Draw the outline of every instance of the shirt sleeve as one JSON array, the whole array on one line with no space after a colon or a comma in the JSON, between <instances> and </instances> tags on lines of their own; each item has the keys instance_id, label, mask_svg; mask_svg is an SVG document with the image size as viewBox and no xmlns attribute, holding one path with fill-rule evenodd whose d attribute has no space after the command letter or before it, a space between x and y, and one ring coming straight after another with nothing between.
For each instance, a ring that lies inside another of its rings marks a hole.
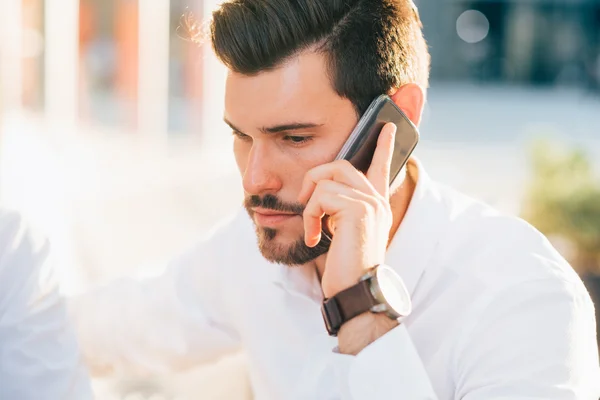
<instances>
[{"instance_id":1,"label":"shirt sleeve","mask_svg":"<svg viewBox=\"0 0 600 400\"><path fill-rule=\"evenodd\" d=\"M0 399L36 400L71 399L76 400L93 398L88 375L79 351L74 333L69 323L64 300L59 294L57 282L54 278L48 242L37 238L26 226L17 214L0 211Z\"/></svg>"},{"instance_id":2,"label":"shirt sleeve","mask_svg":"<svg viewBox=\"0 0 600 400\"><path fill-rule=\"evenodd\" d=\"M457 348L455 360L456 370L455 375L457 398L468 400L498 399L597 400L600 396L600 375L596 334L594 306L581 281L569 281L557 279L545 279L523 283L504 291L493 299L478 318L474 328L464 334L469 339Z\"/></svg>"},{"instance_id":3,"label":"shirt sleeve","mask_svg":"<svg viewBox=\"0 0 600 400\"><path fill-rule=\"evenodd\" d=\"M578 283L545 280L523 284L496 295L476 318L472 328L465 327L465 331L456 345L455 356L447 370L448 378L455 382L456 391L451 398L467 400L597 400L600 395L600 374L596 341L594 309L588 294ZM430 400L437 399L430 379L405 326L401 324L364 349L356 357L333 353L333 362L342 399L363 400L379 400L400 398Z\"/></svg>"},{"instance_id":4,"label":"shirt sleeve","mask_svg":"<svg viewBox=\"0 0 600 400\"><path fill-rule=\"evenodd\" d=\"M431 385L429 377L405 326L401 324L368 346L356 356L340 354L334 351L333 358L333 364L342 399L363 400L377 400L401 398L416 400L435 400L437 397Z\"/></svg>"},{"instance_id":5,"label":"shirt sleeve","mask_svg":"<svg viewBox=\"0 0 600 400\"><path fill-rule=\"evenodd\" d=\"M208 239L194 246L173 261L161 275L143 280L125 279L111 282L97 289L69 300L70 313L75 325L85 359L92 374L97 376L127 372L136 375L157 374L186 370L239 348L239 339L227 316L221 278L225 262L221 257L229 253L225 247L228 232L220 230Z\"/></svg>"}]
</instances>

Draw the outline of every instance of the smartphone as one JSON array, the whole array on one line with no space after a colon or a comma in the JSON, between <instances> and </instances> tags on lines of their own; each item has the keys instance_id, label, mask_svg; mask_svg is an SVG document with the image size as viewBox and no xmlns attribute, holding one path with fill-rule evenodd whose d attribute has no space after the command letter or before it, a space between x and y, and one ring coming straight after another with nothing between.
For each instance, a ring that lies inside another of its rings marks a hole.
<instances>
[{"instance_id":1,"label":"smartphone","mask_svg":"<svg viewBox=\"0 0 600 400\"><path fill-rule=\"evenodd\" d=\"M395 123L397 129L390 171L390 178L389 185L391 186L398 175L407 162L410 156L417 145L420 137L417 127L410 120L396 105L388 95L381 95L373 101L354 129L338 154L336 160L343 159L347 160L356 168L365 174L371 163L376 147L379 135L385 124L389 122ZM332 239L332 231L328 221L328 216L324 216L322 227L322 233L330 242Z\"/></svg>"},{"instance_id":2,"label":"smartphone","mask_svg":"<svg viewBox=\"0 0 600 400\"><path fill-rule=\"evenodd\" d=\"M343 159L347 160L356 168L365 174L371 163L380 133L384 125L389 122L393 122L397 127L395 142L390 172L390 186L408 160L419 141L419 133L417 128L388 95L381 95L374 100L361 118L337 156L336 160Z\"/></svg>"}]
</instances>

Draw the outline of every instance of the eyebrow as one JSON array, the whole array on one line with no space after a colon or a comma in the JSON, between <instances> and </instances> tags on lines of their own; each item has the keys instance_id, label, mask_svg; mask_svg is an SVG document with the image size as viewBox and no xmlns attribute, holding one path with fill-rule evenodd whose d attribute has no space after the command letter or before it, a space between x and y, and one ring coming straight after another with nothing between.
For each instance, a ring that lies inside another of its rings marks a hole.
<instances>
[{"instance_id":1,"label":"eyebrow","mask_svg":"<svg viewBox=\"0 0 600 400\"><path fill-rule=\"evenodd\" d=\"M274 126L270 127L264 127L260 128L260 132L267 134L274 134L284 132L294 131L298 130L315 128L323 126L325 124L307 123L301 123L297 122L295 123L288 123ZM229 121L224 117L224 122L232 129L240 133L244 134L244 132L236 127Z\"/></svg>"}]
</instances>

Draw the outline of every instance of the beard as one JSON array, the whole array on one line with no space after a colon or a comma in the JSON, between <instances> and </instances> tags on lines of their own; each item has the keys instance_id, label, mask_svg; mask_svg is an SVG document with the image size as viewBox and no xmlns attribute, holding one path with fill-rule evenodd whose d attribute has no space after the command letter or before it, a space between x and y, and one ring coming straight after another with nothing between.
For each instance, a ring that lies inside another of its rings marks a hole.
<instances>
[{"instance_id":1,"label":"beard","mask_svg":"<svg viewBox=\"0 0 600 400\"><path fill-rule=\"evenodd\" d=\"M284 244L278 241L278 238L281 234L280 230L266 227L261 227L255 224L255 226L258 242L258 246L261 253L268 261L285 265L302 265L314 260L328 251L332 242L326 235L322 235L320 242L314 247L308 247L305 243L303 234L290 244ZM299 203L287 203L282 201L274 195L268 194L262 197L254 195L246 198L244 202L244 206L250 217L254 222L254 212L251 208L258 207L270 210L296 214L302 216L305 207Z\"/></svg>"}]
</instances>

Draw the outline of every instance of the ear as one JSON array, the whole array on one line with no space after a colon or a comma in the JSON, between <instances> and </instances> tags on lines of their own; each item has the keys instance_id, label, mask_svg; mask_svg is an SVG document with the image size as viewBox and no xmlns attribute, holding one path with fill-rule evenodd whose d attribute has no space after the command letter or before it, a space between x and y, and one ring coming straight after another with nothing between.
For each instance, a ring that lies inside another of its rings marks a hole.
<instances>
[{"instance_id":1,"label":"ear","mask_svg":"<svg viewBox=\"0 0 600 400\"><path fill-rule=\"evenodd\" d=\"M425 94L423 89L417 84L413 83L409 83L404 85L392 92L389 96L394 102L416 126L420 125L423 110L425 102Z\"/></svg>"}]
</instances>

